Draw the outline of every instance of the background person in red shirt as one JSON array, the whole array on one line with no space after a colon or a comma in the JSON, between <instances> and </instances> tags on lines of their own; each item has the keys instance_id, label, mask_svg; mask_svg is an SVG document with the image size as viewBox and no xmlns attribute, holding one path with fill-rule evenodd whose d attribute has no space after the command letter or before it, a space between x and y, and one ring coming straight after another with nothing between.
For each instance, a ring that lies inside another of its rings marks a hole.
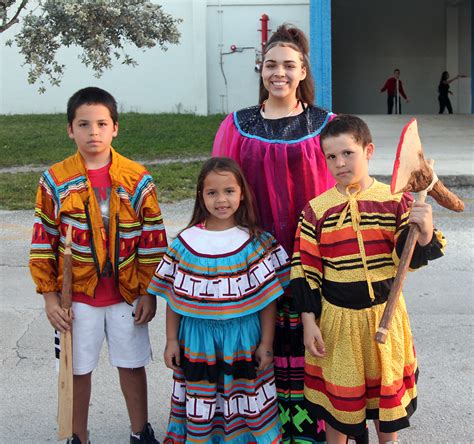
<instances>
[{"instance_id":1,"label":"background person in red shirt","mask_svg":"<svg viewBox=\"0 0 474 444\"><path fill-rule=\"evenodd\" d=\"M402 81L399 79L400 75L400 71L398 68L394 70L394 76L387 79L380 91L381 92L387 91L387 113L392 115L393 108L394 103L395 105L395 114L401 114L401 96L408 102L409 100L403 88Z\"/></svg>"}]
</instances>

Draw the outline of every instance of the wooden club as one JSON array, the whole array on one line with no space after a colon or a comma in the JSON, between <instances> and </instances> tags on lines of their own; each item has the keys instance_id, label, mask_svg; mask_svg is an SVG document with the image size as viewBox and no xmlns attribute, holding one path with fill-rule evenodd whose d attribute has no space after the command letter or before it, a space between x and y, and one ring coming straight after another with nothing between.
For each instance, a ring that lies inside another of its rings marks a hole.
<instances>
[{"instance_id":1,"label":"wooden club","mask_svg":"<svg viewBox=\"0 0 474 444\"><path fill-rule=\"evenodd\" d=\"M431 196L442 206L448 209L459 212L464 211L464 203L453 193L447 189L437 177L433 170L433 161L427 161L424 157L423 150L419 136L416 118L412 119L403 129L397 151L391 183L391 190L392 194L403 192L418 192L418 202L424 202L427 194ZM397 271L375 338L378 343L384 344L386 340L409 266L419 235L419 230L417 224L411 224L409 230L405 245L401 255Z\"/></svg>"},{"instance_id":2,"label":"wooden club","mask_svg":"<svg viewBox=\"0 0 474 444\"><path fill-rule=\"evenodd\" d=\"M57 414L58 428L58 440L63 440L72 436L73 432L72 428L73 424L73 364L72 359L73 355L72 344L72 326L71 329L61 333L60 338L60 361L58 383L58 410ZM61 297L61 306L71 317L72 295L72 252L71 248L72 242L72 225L68 225L64 249L63 260L63 279Z\"/></svg>"}]
</instances>

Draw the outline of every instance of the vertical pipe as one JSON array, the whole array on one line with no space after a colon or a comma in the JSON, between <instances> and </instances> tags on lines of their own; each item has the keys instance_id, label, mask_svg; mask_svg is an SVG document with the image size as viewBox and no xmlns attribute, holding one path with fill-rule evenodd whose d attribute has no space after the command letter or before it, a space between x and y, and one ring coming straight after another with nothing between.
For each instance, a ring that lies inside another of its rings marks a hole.
<instances>
[{"instance_id":1,"label":"vertical pipe","mask_svg":"<svg viewBox=\"0 0 474 444\"><path fill-rule=\"evenodd\" d=\"M194 85L193 92L195 103L194 102L194 112L199 115L208 115L208 102L207 69L207 63L202 63L202 60L207 58L206 30L207 22L207 6L198 0L192 0L192 25L193 47L193 53L192 60L193 66L191 72L193 72L193 81ZM188 104L184 104L184 109L193 106L192 102Z\"/></svg>"},{"instance_id":2,"label":"vertical pipe","mask_svg":"<svg viewBox=\"0 0 474 444\"><path fill-rule=\"evenodd\" d=\"M261 45L262 55L268 39L268 26L269 16L266 14L262 14L261 19L260 17L261 25Z\"/></svg>"},{"instance_id":3,"label":"vertical pipe","mask_svg":"<svg viewBox=\"0 0 474 444\"><path fill-rule=\"evenodd\" d=\"M331 0L311 0L310 5L310 62L315 81L316 93L315 97L317 105L328 110L332 109L332 57L331 14Z\"/></svg>"}]
</instances>

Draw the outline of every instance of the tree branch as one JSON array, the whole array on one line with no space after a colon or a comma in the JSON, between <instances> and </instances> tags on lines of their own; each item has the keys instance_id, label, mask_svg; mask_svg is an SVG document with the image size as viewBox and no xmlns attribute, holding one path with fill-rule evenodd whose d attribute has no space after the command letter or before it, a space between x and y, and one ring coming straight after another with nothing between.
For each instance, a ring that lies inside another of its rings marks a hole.
<instances>
[{"instance_id":1,"label":"tree branch","mask_svg":"<svg viewBox=\"0 0 474 444\"><path fill-rule=\"evenodd\" d=\"M8 29L15 24L19 22L18 17L21 12L26 6L28 2L28 0L22 0L21 4L19 5L18 9L15 14L10 21L7 22L7 6L8 6L5 2L5 1L0 2L0 9L4 9L3 10L1 14L3 17L2 24L0 27L0 33L2 33Z\"/></svg>"},{"instance_id":2,"label":"tree branch","mask_svg":"<svg viewBox=\"0 0 474 444\"><path fill-rule=\"evenodd\" d=\"M14 18L7 23L7 8L15 9L20 0L0 0L0 26L1 33L18 20L22 21L20 31L15 33L14 40L19 52L24 57L24 65L28 65L28 84L39 82L39 92L45 92L45 81L54 86L59 86L66 67L56 59L59 48L75 46L83 50L79 57L83 65L92 69L96 77L100 77L104 71L111 68L113 58L125 65L136 66L136 62L125 50L125 45L132 45L143 50L157 46L166 51L168 44L178 44L180 35L177 25L182 21L164 12L161 6L149 0L109 0L105 1L89 0L76 1L40 0L39 7L24 14L19 19L19 14L25 7L29 0L22 0Z\"/></svg>"}]
</instances>

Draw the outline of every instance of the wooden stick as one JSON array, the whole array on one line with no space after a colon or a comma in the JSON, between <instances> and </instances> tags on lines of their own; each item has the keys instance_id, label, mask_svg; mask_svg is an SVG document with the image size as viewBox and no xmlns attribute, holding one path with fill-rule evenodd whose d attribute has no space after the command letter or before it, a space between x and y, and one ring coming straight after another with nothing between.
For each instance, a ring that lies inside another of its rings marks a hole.
<instances>
[{"instance_id":1,"label":"wooden stick","mask_svg":"<svg viewBox=\"0 0 474 444\"><path fill-rule=\"evenodd\" d=\"M72 428L73 422L73 383L72 358L73 354L72 345L72 325L71 329L61 333L60 338L60 362L58 382L58 411L57 415L58 427L58 440L63 440L72 436L73 432ZM63 260L63 280L61 296L61 306L71 317L72 295L72 252L71 248L72 242L72 225L68 225Z\"/></svg>"},{"instance_id":2,"label":"wooden stick","mask_svg":"<svg viewBox=\"0 0 474 444\"><path fill-rule=\"evenodd\" d=\"M413 255L414 250L420 234L418 225L411 223L404 248L400 260L396 276L390 291L384 311L384 312L375 336L375 340L381 344L385 344L395 311L402 289L403 284ZM419 191L417 201L422 203L426 200L427 190Z\"/></svg>"}]
</instances>

